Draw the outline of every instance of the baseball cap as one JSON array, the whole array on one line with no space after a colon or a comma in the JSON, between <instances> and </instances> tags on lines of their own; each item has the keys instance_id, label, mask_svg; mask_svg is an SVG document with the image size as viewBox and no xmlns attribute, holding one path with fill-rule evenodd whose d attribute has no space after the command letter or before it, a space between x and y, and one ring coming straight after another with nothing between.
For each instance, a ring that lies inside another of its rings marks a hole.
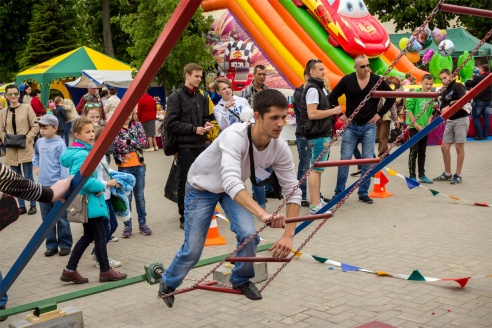
<instances>
[{"instance_id":1,"label":"baseball cap","mask_svg":"<svg viewBox=\"0 0 492 328\"><path fill-rule=\"evenodd\" d=\"M88 84L88 88L98 88L96 84L92 82Z\"/></svg>"},{"instance_id":2,"label":"baseball cap","mask_svg":"<svg viewBox=\"0 0 492 328\"><path fill-rule=\"evenodd\" d=\"M46 115L37 119L36 123L43 125L49 126L53 126L58 127L59 125L58 119L53 115Z\"/></svg>"}]
</instances>

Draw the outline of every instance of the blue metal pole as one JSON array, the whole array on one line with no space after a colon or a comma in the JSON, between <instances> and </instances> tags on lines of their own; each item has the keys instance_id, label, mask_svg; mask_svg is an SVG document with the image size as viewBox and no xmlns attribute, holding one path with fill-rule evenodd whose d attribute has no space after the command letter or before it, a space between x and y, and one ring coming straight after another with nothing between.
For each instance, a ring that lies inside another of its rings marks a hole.
<instances>
[{"instance_id":1,"label":"blue metal pole","mask_svg":"<svg viewBox=\"0 0 492 328\"><path fill-rule=\"evenodd\" d=\"M371 178L374 174L382 169L407 150L430 132L439 125L445 121L442 117L438 117L414 136L381 161L381 162L371 169L364 179L363 182ZM346 196L353 187L362 177L355 182L341 193L329 201L325 206L320 209L317 213L318 214L324 213L334 206ZM314 221L305 221L296 228L295 233L296 235Z\"/></svg>"}]
</instances>

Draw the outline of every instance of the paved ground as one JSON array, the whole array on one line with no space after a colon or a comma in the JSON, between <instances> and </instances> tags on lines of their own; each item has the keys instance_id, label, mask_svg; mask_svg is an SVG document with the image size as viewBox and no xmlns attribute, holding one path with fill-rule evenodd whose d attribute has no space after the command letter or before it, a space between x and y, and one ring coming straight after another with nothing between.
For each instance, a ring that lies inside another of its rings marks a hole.
<instances>
[{"instance_id":1,"label":"paved ground","mask_svg":"<svg viewBox=\"0 0 492 328\"><path fill-rule=\"evenodd\" d=\"M492 327L492 278L472 278L463 290L454 282L414 282L360 272L342 272L340 268L297 260L289 264L264 292L262 301L250 301L242 296L202 291L195 291L177 296L174 308L169 310L157 296L157 286L144 282L60 304L62 308L70 305L82 310L86 327L237 327L254 325L258 327L354 327L376 320L399 327ZM305 248L305 252L375 271L409 274L416 268L427 277L474 277L492 274L491 241L492 233L491 208L466 205L444 197L433 197L431 193L420 188L409 190L401 178L391 177L387 188L395 196L377 200L371 205L362 204L354 197L349 198L334 218L328 221ZM145 153L147 163L146 192L148 221L154 235L146 237L139 234L109 245L109 255L124 262L120 270L134 276L144 274L144 264L160 261L168 265L182 242L184 232L178 228L177 206L163 198L163 188L171 163L161 152ZM99 285L97 269L86 253L78 269L92 281L85 286L62 283L59 276L68 259L58 256L45 258L43 244L10 290L8 308ZM492 203L492 142L471 142L466 145L466 156L463 184L454 186L447 183L435 183L432 188L443 193L472 201ZM39 214L24 217L0 234L0 260L2 272L6 273L42 220ZM220 233L227 239L227 246L206 247L202 258L228 253L234 248L234 239L226 222L218 220ZM441 174L443 166L439 147L428 147L427 176L432 177ZM331 197L337 170L331 167L325 171L322 189L324 195ZM407 153L388 166L405 175ZM314 223L296 237L295 246L299 246L314 228ZM269 229L262 236L266 242L274 242L281 232ZM201 278L212 266L192 270L190 277ZM25 313L11 317L0 325L5 327L24 318ZM331 159L339 159L339 146L334 146ZM74 225L73 233L76 239L81 234L81 226ZM268 209L276 208L277 201L269 200ZM270 275L279 265L268 264ZM296 154L295 146L291 146L292 151Z\"/></svg>"}]
</instances>

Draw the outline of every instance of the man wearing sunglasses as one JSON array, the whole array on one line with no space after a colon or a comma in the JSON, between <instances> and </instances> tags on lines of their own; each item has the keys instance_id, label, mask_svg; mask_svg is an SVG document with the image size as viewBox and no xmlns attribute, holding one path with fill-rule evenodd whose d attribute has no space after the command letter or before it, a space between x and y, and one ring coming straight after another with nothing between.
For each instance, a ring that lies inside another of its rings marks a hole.
<instances>
[{"instance_id":1,"label":"man wearing sunglasses","mask_svg":"<svg viewBox=\"0 0 492 328\"><path fill-rule=\"evenodd\" d=\"M99 89L98 89L96 84L92 82L88 84L88 93L85 94L80 100L76 107L76 109L79 115L83 114L84 107L86 103L92 103L96 102L100 103L101 115L103 121L106 122L106 117L104 109L103 111L104 106L102 102L101 98L99 94Z\"/></svg>"},{"instance_id":2,"label":"man wearing sunglasses","mask_svg":"<svg viewBox=\"0 0 492 328\"><path fill-rule=\"evenodd\" d=\"M394 98L387 98L383 106L378 111L379 98L369 98L369 99L346 128L343 135L341 149L341 160L350 160L358 143L362 143L362 158L373 158L376 135L376 123L382 116L390 110L396 99ZM330 94L329 99L331 106L339 106L338 98L345 94L346 100L346 113L339 118L344 122L349 118L381 77L372 73L369 66L369 59L364 55L359 55L354 60L354 67L356 71L348 75L344 76ZM335 196L344 191L346 186L349 170L349 166L340 166L338 169L337 184L335 190ZM360 201L368 204L372 204L373 200L367 196L370 185L369 179L359 186L358 195ZM382 91L390 91L392 90L383 79L377 90ZM368 165L362 165L361 177L365 174L369 167Z\"/></svg>"},{"instance_id":3,"label":"man wearing sunglasses","mask_svg":"<svg viewBox=\"0 0 492 328\"><path fill-rule=\"evenodd\" d=\"M275 259L285 259L291 252L295 230L295 223L286 224L284 214L277 214L273 216L257 204L246 190L245 180L267 180L265 168L272 166L284 195L288 195L297 185L292 154L287 143L279 137L286 120L288 105L286 97L276 90L268 89L256 94L254 98L254 112L255 124L237 123L225 129L213 143L195 160L188 173L185 200L185 237L184 242L171 264L163 275L159 290L159 295L169 308L174 304L174 296L163 297L180 286L188 272L198 261L202 253L207 233L216 204L219 202L231 223L231 229L236 235L237 245L242 244L256 232L254 216L258 216L263 223L270 222L270 228L284 228L283 236L270 248ZM260 292L250 280L255 276L253 262L237 262L232 272L230 279L234 289L242 291L247 298L257 300L262 298ZM286 217L298 217L301 200L301 192L298 188L287 201L286 210ZM254 257L260 239L258 234L237 252L236 256Z\"/></svg>"}]
</instances>

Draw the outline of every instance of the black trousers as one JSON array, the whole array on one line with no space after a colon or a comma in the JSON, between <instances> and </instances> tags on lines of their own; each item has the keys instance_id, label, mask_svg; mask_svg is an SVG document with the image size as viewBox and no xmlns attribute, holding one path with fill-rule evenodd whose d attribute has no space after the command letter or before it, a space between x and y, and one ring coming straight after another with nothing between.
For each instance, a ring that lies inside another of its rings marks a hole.
<instances>
[{"instance_id":1,"label":"black trousers","mask_svg":"<svg viewBox=\"0 0 492 328\"><path fill-rule=\"evenodd\" d=\"M79 262L84 252L93 240L94 242L94 250L100 265L100 272L105 272L110 269L106 245L106 233L104 225L104 217L99 217L97 218L89 218L88 223L83 224L83 234L74 247L67 265L67 269L72 270L76 270Z\"/></svg>"},{"instance_id":2,"label":"black trousers","mask_svg":"<svg viewBox=\"0 0 492 328\"><path fill-rule=\"evenodd\" d=\"M418 178L425 176L425 168L426 150L427 146L428 136L426 135L411 147L410 150L408 163L410 179L411 178L417 177L416 172L416 164L418 164ZM416 135L418 131L412 127L409 131L410 138Z\"/></svg>"},{"instance_id":3,"label":"black trousers","mask_svg":"<svg viewBox=\"0 0 492 328\"><path fill-rule=\"evenodd\" d=\"M196 159L205 149L205 147L201 148L179 148L178 153L178 161L177 161L179 169L178 190L178 207L180 218L180 222L184 222L184 205L185 189L187 178L188 173L191 166Z\"/></svg>"}]
</instances>

